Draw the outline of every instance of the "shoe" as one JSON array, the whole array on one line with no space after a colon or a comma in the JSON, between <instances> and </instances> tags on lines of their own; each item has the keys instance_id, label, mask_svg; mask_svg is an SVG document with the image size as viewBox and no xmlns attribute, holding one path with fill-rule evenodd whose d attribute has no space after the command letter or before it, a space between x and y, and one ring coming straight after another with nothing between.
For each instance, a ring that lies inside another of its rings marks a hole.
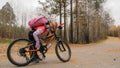
<instances>
[{"instance_id":1,"label":"shoe","mask_svg":"<svg viewBox=\"0 0 120 68\"><path fill-rule=\"evenodd\" d=\"M38 62L43 60L39 58L34 58L31 60L31 62L40 63Z\"/></svg>"},{"instance_id":2,"label":"shoe","mask_svg":"<svg viewBox=\"0 0 120 68\"><path fill-rule=\"evenodd\" d=\"M34 60L37 64L39 61L42 61L41 57L40 59L39 57L35 51L34 56L32 60L32 63Z\"/></svg>"},{"instance_id":3,"label":"shoe","mask_svg":"<svg viewBox=\"0 0 120 68\"><path fill-rule=\"evenodd\" d=\"M36 62L34 63L39 63L40 59L38 58L34 60Z\"/></svg>"}]
</instances>

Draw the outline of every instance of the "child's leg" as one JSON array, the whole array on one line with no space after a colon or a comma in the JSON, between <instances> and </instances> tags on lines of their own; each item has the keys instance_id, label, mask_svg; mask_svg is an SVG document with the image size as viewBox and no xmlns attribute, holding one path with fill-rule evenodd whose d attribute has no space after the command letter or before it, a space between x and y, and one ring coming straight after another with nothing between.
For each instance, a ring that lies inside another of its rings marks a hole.
<instances>
[{"instance_id":1,"label":"child's leg","mask_svg":"<svg viewBox=\"0 0 120 68\"><path fill-rule=\"evenodd\" d=\"M41 29L36 30L33 34L33 36L36 42L35 46L37 49L40 45L40 44L39 40L38 35L42 33L44 31Z\"/></svg>"},{"instance_id":2,"label":"child's leg","mask_svg":"<svg viewBox=\"0 0 120 68\"><path fill-rule=\"evenodd\" d=\"M28 38L30 41L35 43L35 40L33 36L34 31L30 31L28 34Z\"/></svg>"}]
</instances>

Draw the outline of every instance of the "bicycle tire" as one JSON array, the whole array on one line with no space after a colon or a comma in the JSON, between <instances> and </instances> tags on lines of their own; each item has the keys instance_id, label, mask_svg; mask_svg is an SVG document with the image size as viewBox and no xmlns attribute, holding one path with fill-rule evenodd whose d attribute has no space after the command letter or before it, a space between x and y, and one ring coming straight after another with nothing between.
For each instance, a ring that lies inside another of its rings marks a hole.
<instances>
[{"instance_id":1,"label":"bicycle tire","mask_svg":"<svg viewBox=\"0 0 120 68\"><path fill-rule=\"evenodd\" d=\"M17 66L25 66L29 64L31 60L31 59L28 60L24 63L19 63L14 60L13 59L11 54L11 50L13 46L15 46L16 43L22 41L26 42L27 43L31 42L30 41L26 39L17 39L15 40L11 43L10 44L7 49L7 56L9 61L13 64ZM18 57L18 59L19 59L19 58Z\"/></svg>"},{"instance_id":2,"label":"bicycle tire","mask_svg":"<svg viewBox=\"0 0 120 68\"><path fill-rule=\"evenodd\" d=\"M62 61L62 62L68 62L70 60L71 57L71 50L68 44L65 41L58 41L55 48L55 52L56 52L57 57L58 57L60 61ZM61 46L68 50L68 58L64 59L65 56L62 56L59 54L59 50L61 45L60 44L65 44L65 45ZM66 48L65 47L66 47Z\"/></svg>"}]
</instances>

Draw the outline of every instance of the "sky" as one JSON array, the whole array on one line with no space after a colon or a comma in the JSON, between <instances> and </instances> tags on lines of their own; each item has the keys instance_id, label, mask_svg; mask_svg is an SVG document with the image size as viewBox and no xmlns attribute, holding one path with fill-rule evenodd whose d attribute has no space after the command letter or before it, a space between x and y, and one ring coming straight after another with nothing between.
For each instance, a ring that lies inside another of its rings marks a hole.
<instances>
[{"instance_id":1,"label":"sky","mask_svg":"<svg viewBox=\"0 0 120 68\"><path fill-rule=\"evenodd\" d=\"M40 6L42 6L38 4L38 0L0 0L0 8L1 10L2 6L6 4L6 2L9 2L10 4L13 8L13 10L16 16L17 23L21 24L22 22L22 16L23 14L26 18L26 21L23 21L26 23L33 18L37 16L36 8ZM43 1L45 0L41 0Z\"/></svg>"},{"instance_id":2,"label":"sky","mask_svg":"<svg viewBox=\"0 0 120 68\"><path fill-rule=\"evenodd\" d=\"M10 4L14 9L15 13L17 17L17 21L20 22L21 22L21 15L24 14L25 14L27 18L27 22L26 20L27 23L30 19L35 17L36 15L36 7L40 6L42 6L38 4L38 0L0 0L0 10L4 4L5 5L6 2L10 2ZM104 7L105 11L108 11L110 13L111 17L115 19L115 25L120 25L120 0L107 0L105 4L104 2ZM39 0L42 1L46 1L44 0Z\"/></svg>"},{"instance_id":3,"label":"sky","mask_svg":"<svg viewBox=\"0 0 120 68\"><path fill-rule=\"evenodd\" d=\"M120 25L120 0L107 0L107 1L104 5L104 9L109 12L111 16L115 21L115 25Z\"/></svg>"}]
</instances>

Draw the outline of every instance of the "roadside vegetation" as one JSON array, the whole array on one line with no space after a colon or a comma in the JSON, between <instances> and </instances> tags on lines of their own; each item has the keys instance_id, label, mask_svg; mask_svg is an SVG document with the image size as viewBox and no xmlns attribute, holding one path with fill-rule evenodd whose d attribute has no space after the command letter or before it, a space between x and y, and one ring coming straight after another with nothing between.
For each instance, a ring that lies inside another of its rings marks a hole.
<instances>
[{"instance_id":1,"label":"roadside vegetation","mask_svg":"<svg viewBox=\"0 0 120 68\"><path fill-rule=\"evenodd\" d=\"M0 38L0 43L9 43L13 41L14 39L2 38L1 40Z\"/></svg>"},{"instance_id":2,"label":"roadside vegetation","mask_svg":"<svg viewBox=\"0 0 120 68\"><path fill-rule=\"evenodd\" d=\"M52 17L52 16L60 18L58 19L59 23L65 22L64 23L64 29L62 30L57 31L60 36L65 40L70 43L75 44L87 44L92 42L96 42L103 39L106 39L108 35L112 36L116 36L120 35L116 33L120 33L118 27L116 27L112 28L114 20L111 18L108 12L104 11L103 6L103 5L105 1L103 0L46 0L46 2L41 2L40 0L37 2L43 6L41 7L38 6L36 9L36 11L39 17L39 15L45 15L38 12L41 11L45 13L46 17ZM12 6L11 6L8 1L0 10L0 38L1 42L5 42L9 41L8 39L25 38L28 38L28 36L27 36L30 29L27 26L26 19L24 14L22 14L22 19L21 24L19 23L17 23L16 18L15 12L13 10ZM4 38L8 38L6 39Z\"/></svg>"}]
</instances>

